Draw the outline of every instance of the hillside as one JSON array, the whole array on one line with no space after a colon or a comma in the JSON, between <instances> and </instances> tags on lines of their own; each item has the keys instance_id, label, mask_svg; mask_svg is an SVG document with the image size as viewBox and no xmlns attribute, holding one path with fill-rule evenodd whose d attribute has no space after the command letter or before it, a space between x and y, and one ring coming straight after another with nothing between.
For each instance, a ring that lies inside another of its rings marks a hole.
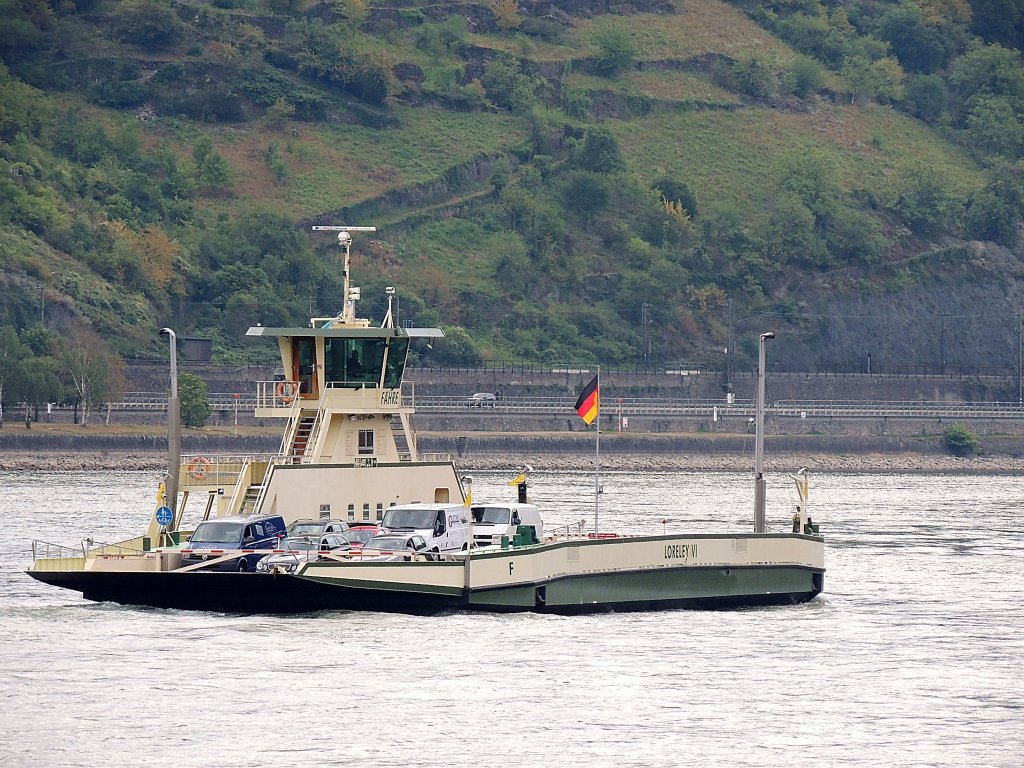
<instances>
[{"instance_id":1,"label":"hillside","mask_svg":"<svg viewBox=\"0 0 1024 768\"><path fill-rule=\"evenodd\" d=\"M401 322L445 327L447 341L416 352L426 362L457 364L503 359L650 367L684 364L749 370L759 330L776 330L772 355L788 370L1015 370L1020 362L1021 270L1018 231L1024 207L1024 66L1016 50L1024 39L1024 14L988 0L855 0L842 4L704 0L417 2L219 0L215 5L167 0L85 0L51 5L39 0L6 0L0 29L0 336L0 404L35 398L101 398L117 377L82 392L83 367L115 372L119 357L160 355L156 327L213 339L218 360L243 360L257 353L242 341L248 324L283 324L338 309L340 286L333 242L309 234L310 223L376 224L380 236L356 242L354 271L368 316L382 315L384 285L399 286Z\"/></svg>"}]
</instances>

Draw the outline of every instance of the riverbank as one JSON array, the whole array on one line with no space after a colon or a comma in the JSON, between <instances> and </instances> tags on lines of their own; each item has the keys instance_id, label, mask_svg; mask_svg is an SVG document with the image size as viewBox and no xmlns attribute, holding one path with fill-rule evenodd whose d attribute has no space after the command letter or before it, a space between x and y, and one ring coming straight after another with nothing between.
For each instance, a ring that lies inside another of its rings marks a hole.
<instances>
[{"instance_id":1,"label":"riverbank","mask_svg":"<svg viewBox=\"0 0 1024 768\"><path fill-rule=\"evenodd\" d=\"M980 457L960 458L949 455L939 436L795 436L778 434L766 437L765 471L790 473L802 467L815 472L1024 474L1024 442L1013 436L985 436ZM127 470L163 472L166 468L166 434L163 427L140 425L76 425L38 424L33 429L11 428L0 430L0 471L94 471ZM422 432L417 443L423 453L456 455L460 471L513 470L526 463L538 471L593 470L595 466L593 435L569 432L470 432L464 433ZM675 434L611 433L601 439L601 468L608 471L752 471L754 442L750 434L679 433ZM182 453L237 456L275 453L280 447L280 430L270 427L211 427L183 431Z\"/></svg>"},{"instance_id":2,"label":"riverbank","mask_svg":"<svg viewBox=\"0 0 1024 768\"><path fill-rule=\"evenodd\" d=\"M1003 474L1024 474L1024 458L997 456L981 456L972 458L906 453L900 454L827 455L784 454L765 457L765 470L770 473L793 472L802 467L814 472ZM62 452L36 451L29 454L0 451L0 471L108 471L146 471L161 472L166 469L166 456L159 452L83 451ZM752 471L752 457L748 455L716 455L609 455L601 457L601 469L605 471L646 471L657 472L680 471L739 472ZM491 453L475 453L456 460L461 471L497 470L515 472L525 463L535 471L595 470L595 457L575 454L537 454L520 460L507 454Z\"/></svg>"}]
</instances>

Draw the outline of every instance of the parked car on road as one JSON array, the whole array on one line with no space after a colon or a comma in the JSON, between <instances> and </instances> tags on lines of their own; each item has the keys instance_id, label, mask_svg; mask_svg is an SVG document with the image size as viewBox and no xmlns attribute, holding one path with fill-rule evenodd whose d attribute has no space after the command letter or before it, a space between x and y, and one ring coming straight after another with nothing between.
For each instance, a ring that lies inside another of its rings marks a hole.
<instances>
[{"instance_id":1,"label":"parked car on road","mask_svg":"<svg viewBox=\"0 0 1024 768\"><path fill-rule=\"evenodd\" d=\"M497 399L496 395L494 393L486 392L479 392L470 396L465 404L469 407L494 407Z\"/></svg>"}]
</instances>

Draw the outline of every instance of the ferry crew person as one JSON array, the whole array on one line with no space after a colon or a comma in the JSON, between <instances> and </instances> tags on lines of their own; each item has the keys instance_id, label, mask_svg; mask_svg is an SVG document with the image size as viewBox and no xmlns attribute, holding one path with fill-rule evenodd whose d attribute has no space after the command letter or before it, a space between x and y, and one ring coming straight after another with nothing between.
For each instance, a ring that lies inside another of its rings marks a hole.
<instances>
[{"instance_id":1,"label":"ferry crew person","mask_svg":"<svg viewBox=\"0 0 1024 768\"><path fill-rule=\"evenodd\" d=\"M357 351L353 349L350 354L347 364L347 372L350 377L361 374L363 370Z\"/></svg>"}]
</instances>

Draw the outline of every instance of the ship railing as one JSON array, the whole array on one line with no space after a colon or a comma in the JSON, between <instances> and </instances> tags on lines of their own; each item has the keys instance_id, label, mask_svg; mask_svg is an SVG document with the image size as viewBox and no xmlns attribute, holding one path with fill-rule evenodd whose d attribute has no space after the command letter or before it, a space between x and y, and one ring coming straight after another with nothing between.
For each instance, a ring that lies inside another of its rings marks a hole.
<instances>
[{"instance_id":1,"label":"ship railing","mask_svg":"<svg viewBox=\"0 0 1024 768\"><path fill-rule=\"evenodd\" d=\"M86 538L76 547L37 540L32 541L33 560L44 559L67 559L84 558L100 556L114 556L118 557L133 556L141 556L145 554L141 539L128 540L132 543L108 543L96 542L91 538Z\"/></svg>"},{"instance_id":2,"label":"ship railing","mask_svg":"<svg viewBox=\"0 0 1024 768\"><path fill-rule=\"evenodd\" d=\"M431 453L419 452L418 462L447 463L452 462L456 459L453 454L449 452L448 453L442 452ZM399 460L402 462L412 462L412 454L408 452L399 453Z\"/></svg>"},{"instance_id":3,"label":"ship railing","mask_svg":"<svg viewBox=\"0 0 1024 768\"><path fill-rule=\"evenodd\" d=\"M552 542L584 538L585 534L584 532L588 524L587 519L582 519L577 522L569 523L552 528L548 528L545 532L545 541Z\"/></svg>"},{"instance_id":4,"label":"ship railing","mask_svg":"<svg viewBox=\"0 0 1024 768\"><path fill-rule=\"evenodd\" d=\"M248 462L271 461L277 454L233 454L215 455L194 453L192 454L183 454L180 459L180 476L182 488L211 487L226 487L235 485L241 472Z\"/></svg>"},{"instance_id":5,"label":"ship railing","mask_svg":"<svg viewBox=\"0 0 1024 768\"><path fill-rule=\"evenodd\" d=\"M42 541L43 540L32 540L32 552L33 560L46 559L64 559L79 558L83 557L86 551L84 545L77 548L65 545Z\"/></svg>"}]
</instances>

